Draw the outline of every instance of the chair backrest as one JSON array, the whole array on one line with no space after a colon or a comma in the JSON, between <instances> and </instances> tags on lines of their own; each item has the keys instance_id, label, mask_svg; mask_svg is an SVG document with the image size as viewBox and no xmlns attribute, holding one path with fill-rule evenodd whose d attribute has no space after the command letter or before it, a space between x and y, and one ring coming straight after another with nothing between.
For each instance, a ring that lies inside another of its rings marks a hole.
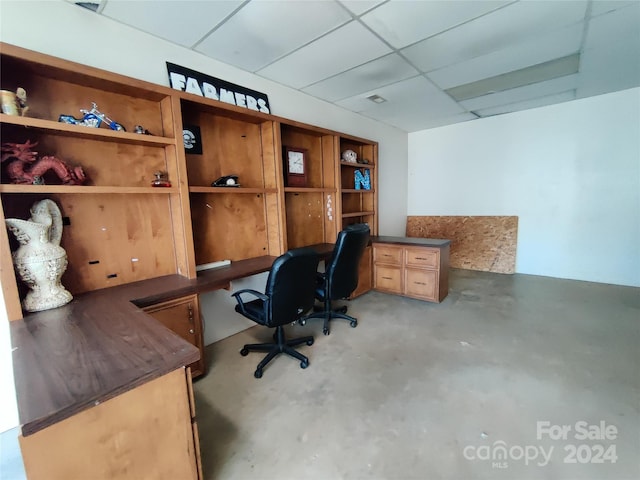
<instances>
[{"instance_id":1,"label":"chair backrest","mask_svg":"<svg viewBox=\"0 0 640 480\"><path fill-rule=\"evenodd\" d=\"M315 298L316 276L319 261L319 257L316 251L308 247L290 250L276 259L271 267L264 293L269 297L266 325L272 327L293 322L303 313L309 311L313 306Z\"/></svg>"},{"instance_id":2,"label":"chair backrest","mask_svg":"<svg viewBox=\"0 0 640 480\"><path fill-rule=\"evenodd\" d=\"M343 229L338 235L331 258L325 265L326 293L332 300L343 298L348 296L356 289L358 282L358 274L360 261L365 249L369 242L370 232L369 226L365 224L354 224Z\"/></svg>"}]
</instances>

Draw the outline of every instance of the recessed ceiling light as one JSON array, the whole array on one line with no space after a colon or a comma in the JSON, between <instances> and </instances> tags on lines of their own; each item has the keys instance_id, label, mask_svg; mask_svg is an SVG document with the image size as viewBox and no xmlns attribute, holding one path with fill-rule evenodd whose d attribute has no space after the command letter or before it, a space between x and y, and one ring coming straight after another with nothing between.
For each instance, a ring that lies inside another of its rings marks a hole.
<instances>
[{"instance_id":1,"label":"recessed ceiling light","mask_svg":"<svg viewBox=\"0 0 640 480\"><path fill-rule=\"evenodd\" d=\"M572 55L553 60L510 72L463 85L458 86L445 90L454 100L461 101L499 92L577 73L579 69L580 55L577 53Z\"/></svg>"},{"instance_id":2,"label":"recessed ceiling light","mask_svg":"<svg viewBox=\"0 0 640 480\"><path fill-rule=\"evenodd\" d=\"M372 95L366 98L373 102L378 104L386 102L387 100L382 97L378 95Z\"/></svg>"},{"instance_id":3,"label":"recessed ceiling light","mask_svg":"<svg viewBox=\"0 0 640 480\"><path fill-rule=\"evenodd\" d=\"M101 0L88 1L72 0L67 0L76 5L87 9L96 12L100 13L99 12L101 5Z\"/></svg>"}]
</instances>

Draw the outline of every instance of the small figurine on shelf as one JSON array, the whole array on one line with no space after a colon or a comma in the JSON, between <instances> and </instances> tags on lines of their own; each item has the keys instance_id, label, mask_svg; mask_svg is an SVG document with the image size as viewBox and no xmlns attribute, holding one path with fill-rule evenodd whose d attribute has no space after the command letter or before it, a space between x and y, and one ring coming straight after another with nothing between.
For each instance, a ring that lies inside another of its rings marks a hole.
<instances>
[{"instance_id":1,"label":"small figurine on shelf","mask_svg":"<svg viewBox=\"0 0 640 480\"><path fill-rule=\"evenodd\" d=\"M125 131L125 128L120 124L114 121L98 110L96 102L92 102L92 106L90 110L80 109L81 113L83 113L83 117L79 119L71 115L60 114L58 121L63 123L86 126L88 127L99 128L103 121L111 130L120 131Z\"/></svg>"},{"instance_id":2,"label":"small figurine on shelf","mask_svg":"<svg viewBox=\"0 0 640 480\"><path fill-rule=\"evenodd\" d=\"M168 179L168 173L163 171L158 171L154 173L155 177L151 184L154 187L171 187L171 183Z\"/></svg>"},{"instance_id":3,"label":"small figurine on shelf","mask_svg":"<svg viewBox=\"0 0 640 480\"><path fill-rule=\"evenodd\" d=\"M2 113L15 116L25 116L29 108L27 105L27 98L26 91L23 87L18 87L15 93L8 90L0 90Z\"/></svg>"},{"instance_id":4,"label":"small figurine on shelf","mask_svg":"<svg viewBox=\"0 0 640 480\"><path fill-rule=\"evenodd\" d=\"M28 141L22 144L14 143L6 143L2 144L0 162L10 161L5 169L12 183L19 184L45 184L44 175L49 171L53 171L62 184L75 185L80 185L87 179L81 166L72 167L64 161L54 156L45 156L38 158L38 153L31 150L36 146L37 142Z\"/></svg>"},{"instance_id":5,"label":"small figurine on shelf","mask_svg":"<svg viewBox=\"0 0 640 480\"><path fill-rule=\"evenodd\" d=\"M138 134L151 135L151 133L141 125L136 125L134 129L134 133Z\"/></svg>"},{"instance_id":6,"label":"small figurine on shelf","mask_svg":"<svg viewBox=\"0 0 640 480\"><path fill-rule=\"evenodd\" d=\"M341 155L342 160L349 163L357 163L357 154L355 151L351 150L345 150Z\"/></svg>"}]
</instances>

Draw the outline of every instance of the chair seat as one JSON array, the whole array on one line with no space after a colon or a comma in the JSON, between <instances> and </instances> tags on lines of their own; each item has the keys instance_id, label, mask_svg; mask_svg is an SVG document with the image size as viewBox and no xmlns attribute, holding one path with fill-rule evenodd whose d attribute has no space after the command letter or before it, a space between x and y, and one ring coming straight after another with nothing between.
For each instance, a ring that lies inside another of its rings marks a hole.
<instances>
[{"instance_id":1,"label":"chair seat","mask_svg":"<svg viewBox=\"0 0 640 480\"><path fill-rule=\"evenodd\" d=\"M245 312L250 318L252 320L262 325L266 325L266 320L264 317L264 303L261 299L257 299L252 301L244 303ZM243 314L239 304L235 306L235 311L241 314Z\"/></svg>"}]
</instances>

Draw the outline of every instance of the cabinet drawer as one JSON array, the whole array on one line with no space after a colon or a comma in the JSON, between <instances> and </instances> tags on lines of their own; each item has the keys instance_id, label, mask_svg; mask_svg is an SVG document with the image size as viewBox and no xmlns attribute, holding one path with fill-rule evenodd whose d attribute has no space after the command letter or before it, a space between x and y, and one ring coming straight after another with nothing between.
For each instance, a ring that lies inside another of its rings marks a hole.
<instances>
[{"instance_id":1,"label":"cabinet drawer","mask_svg":"<svg viewBox=\"0 0 640 480\"><path fill-rule=\"evenodd\" d=\"M402 293L402 281L401 268L395 267L376 265L375 268L375 288L382 291L400 294Z\"/></svg>"},{"instance_id":2,"label":"cabinet drawer","mask_svg":"<svg viewBox=\"0 0 640 480\"><path fill-rule=\"evenodd\" d=\"M204 348L198 298L196 294L178 299L147 307L143 310L161 323L200 350L200 360L190 365L193 377L198 377L206 372L206 363L204 357Z\"/></svg>"},{"instance_id":3,"label":"cabinet drawer","mask_svg":"<svg viewBox=\"0 0 640 480\"><path fill-rule=\"evenodd\" d=\"M405 262L406 266L412 266L426 268L436 268L439 264L439 249L419 248L405 248L406 255Z\"/></svg>"},{"instance_id":4,"label":"cabinet drawer","mask_svg":"<svg viewBox=\"0 0 640 480\"><path fill-rule=\"evenodd\" d=\"M402 247L397 247L385 245L380 245L374 244L374 263L382 263L396 265L402 265L402 255L403 251Z\"/></svg>"},{"instance_id":5,"label":"cabinet drawer","mask_svg":"<svg viewBox=\"0 0 640 480\"><path fill-rule=\"evenodd\" d=\"M436 293L438 282L438 271L407 268L405 270L405 295L412 297L433 301L438 301Z\"/></svg>"}]
</instances>

